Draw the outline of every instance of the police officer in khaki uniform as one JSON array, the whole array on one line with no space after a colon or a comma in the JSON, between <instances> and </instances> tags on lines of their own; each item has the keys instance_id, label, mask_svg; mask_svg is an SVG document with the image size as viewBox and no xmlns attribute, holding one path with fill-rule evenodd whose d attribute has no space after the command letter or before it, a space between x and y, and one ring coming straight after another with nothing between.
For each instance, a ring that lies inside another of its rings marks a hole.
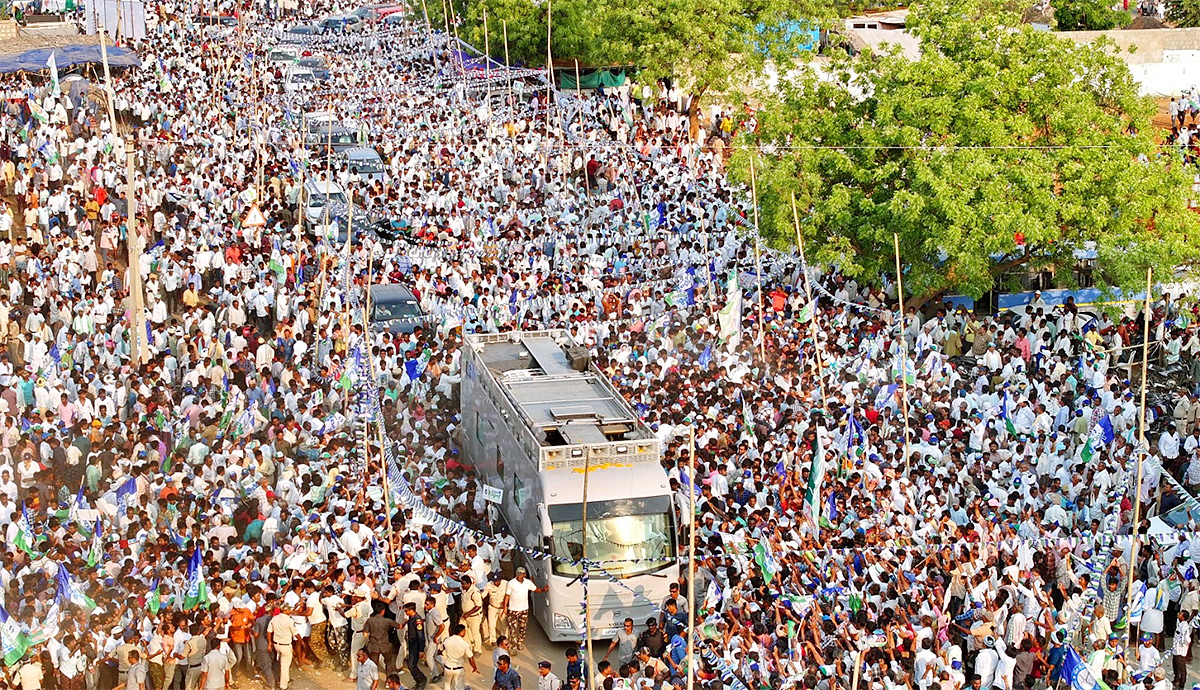
<instances>
[{"instance_id":1,"label":"police officer in khaki uniform","mask_svg":"<svg viewBox=\"0 0 1200 690\"><path fill-rule=\"evenodd\" d=\"M490 581L483 590L483 596L487 604L486 621L487 625L484 631L484 641L489 645L494 645L497 637L501 634L500 627L503 623L504 617L504 602L507 596L507 583L500 572L492 572Z\"/></svg>"},{"instance_id":2,"label":"police officer in khaki uniform","mask_svg":"<svg viewBox=\"0 0 1200 690\"><path fill-rule=\"evenodd\" d=\"M466 628L465 640L470 643L473 654L478 654L482 652L481 628L484 610L483 595L479 589L474 586L472 577L467 574L463 574L460 579L462 588L461 603L461 622Z\"/></svg>"}]
</instances>

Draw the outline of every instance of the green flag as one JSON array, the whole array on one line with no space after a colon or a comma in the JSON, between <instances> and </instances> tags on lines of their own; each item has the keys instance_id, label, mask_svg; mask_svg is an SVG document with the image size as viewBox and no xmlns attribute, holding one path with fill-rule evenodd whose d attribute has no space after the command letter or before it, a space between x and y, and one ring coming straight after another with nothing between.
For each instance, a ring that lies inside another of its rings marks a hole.
<instances>
[{"instance_id":1,"label":"green flag","mask_svg":"<svg viewBox=\"0 0 1200 690\"><path fill-rule=\"evenodd\" d=\"M90 546L87 556L87 563L89 567L94 567L103 559L103 552L102 529L100 519L96 519Z\"/></svg>"},{"instance_id":2,"label":"green flag","mask_svg":"<svg viewBox=\"0 0 1200 690\"><path fill-rule=\"evenodd\" d=\"M23 502L21 516L18 523L18 530L15 539L15 543L17 547L29 555L34 556L38 555L33 548L35 540L31 522L29 519L25 505Z\"/></svg>"},{"instance_id":3,"label":"green flag","mask_svg":"<svg viewBox=\"0 0 1200 690\"><path fill-rule=\"evenodd\" d=\"M147 600L147 606L151 613L155 615L158 613L162 606L160 588L161 584L156 577L153 587Z\"/></svg>"},{"instance_id":4,"label":"green flag","mask_svg":"<svg viewBox=\"0 0 1200 690\"><path fill-rule=\"evenodd\" d=\"M796 314L796 320L803 323L809 321L813 315L813 308L811 302L806 302Z\"/></svg>"},{"instance_id":5,"label":"green flag","mask_svg":"<svg viewBox=\"0 0 1200 690\"><path fill-rule=\"evenodd\" d=\"M1017 431L1009 413L1007 393L1002 396L1001 415L1008 433L1015 436L1018 435Z\"/></svg>"},{"instance_id":6,"label":"green flag","mask_svg":"<svg viewBox=\"0 0 1200 690\"><path fill-rule=\"evenodd\" d=\"M16 620L12 619L4 608L0 605L0 652L3 656L3 660L6 665L11 666L23 658L28 647L28 641L27 637Z\"/></svg>"},{"instance_id":7,"label":"green flag","mask_svg":"<svg viewBox=\"0 0 1200 690\"><path fill-rule=\"evenodd\" d=\"M804 512L815 521L819 520L820 512L820 492L823 482L823 478L826 470L823 450L818 438L818 443L813 456L804 498Z\"/></svg>"},{"instance_id":8,"label":"green flag","mask_svg":"<svg viewBox=\"0 0 1200 690\"><path fill-rule=\"evenodd\" d=\"M849 606L851 611L855 613L863 609L863 601L860 595L852 592L849 596Z\"/></svg>"},{"instance_id":9,"label":"green flag","mask_svg":"<svg viewBox=\"0 0 1200 690\"><path fill-rule=\"evenodd\" d=\"M755 546L753 550L755 562L759 567L765 582L770 583L773 578L775 570L775 565L773 560L767 550L764 543L761 539Z\"/></svg>"}]
</instances>

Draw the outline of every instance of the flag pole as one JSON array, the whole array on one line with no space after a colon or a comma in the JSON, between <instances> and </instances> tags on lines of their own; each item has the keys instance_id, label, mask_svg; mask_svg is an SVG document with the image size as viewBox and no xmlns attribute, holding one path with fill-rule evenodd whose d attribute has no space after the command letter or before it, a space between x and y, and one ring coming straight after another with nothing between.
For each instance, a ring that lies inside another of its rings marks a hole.
<instances>
[{"instance_id":1,"label":"flag pole","mask_svg":"<svg viewBox=\"0 0 1200 690\"><path fill-rule=\"evenodd\" d=\"M318 315L324 311L324 299L326 290L328 261L329 257L325 251L325 242L330 216L330 202L328 197L333 183L333 176L331 170L332 140L332 125L335 114L332 94L332 90L327 100L328 106L327 136L326 143L326 163L324 173L326 183L324 211L319 241L321 245L313 248L322 250L315 252L321 263L321 269L317 309ZM319 367L320 359L319 336L313 345L314 369Z\"/></svg>"},{"instance_id":2,"label":"flag pole","mask_svg":"<svg viewBox=\"0 0 1200 690\"><path fill-rule=\"evenodd\" d=\"M804 282L808 304L811 311L810 318L810 330L814 349L817 380L823 408L827 401L823 378L823 372L819 344L817 340L816 306L811 289L811 279L808 272L801 227L799 223L797 208L794 191L791 195L791 202L798 247L801 260L801 268L804 274Z\"/></svg>"},{"instance_id":3,"label":"flag pole","mask_svg":"<svg viewBox=\"0 0 1200 690\"><path fill-rule=\"evenodd\" d=\"M581 141L583 140L584 120L584 114L579 64L578 59L574 59L574 63L576 82L577 99L579 106L579 121L581 129ZM584 164L583 175L588 196L590 196L590 182L588 178L587 163L585 160ZM586 149L583 149L583 153L587 153Z\"/></svg>"},{"instance_id":4,"label":"flag pole","mask_svg":"<svg viewBox=\"0 0 1200 690\"><path fill-rule=\"evenodd\" d=\"M348 207L346 224L347 234L347 238L340 253L344 255L345 261L349 264L352 258L351 252L353 229L352 221L354 206L354 191L352 187L347 190ZM350 314L349 303L347 302L346 307L343 311L341 320L343 333L343 338L349 339L350 325ZM347 290L351 289L351 285L345 285L342 289ZM364 329L366 328L368 324L364 324Z\"/></svg>"},{"instance_id":5,"label":"flag pole","mask_svg":"<svg viewBox=\"0 0 1200 690\"><path fill-rule=\"evenodd\" d=\"M756 172L753 152L750 159L750 168L754 225L754 244L756 268L757 290L757 317L760 361L765 364L765 343L763 315L762 273L761 264L759 221L758 203L756 187Z\"/></svg>"},{"instance_id":6,"label":"flag pole","mask_svg":"<svg viewBox=\"0 0 1200 690\"><path fill-rule=\"evenodd\" d=\"M509 53L507 35L507 24L506 20L502 20L503 37L506 73L505 79L507 83L508 96L507 109L508 118L506 122L511 123L514 106L513 104L512 77L508 72L510 68Z\"/></svg>"},{"instance_id":7,"label":"flag pole","mask_svg":"<svg viewBox=\"0 0 1200 690\"><path fill-rule=\"evenodd\" d=\"M586 582L590 569L588 559L588 534L587 530L588 520L588 497L590 466L590 452L585 451L584 455L582 509L581 565L584 582L583 590L584 594L584 618L586 653L586 661L584 669L588 681L593 681L592 675L595 670L593 650L592 612Z\"/></svg>"},{"instance_id":8,"label":"flag pole","mask_svg":"<svg viewBox=\"0 0 1200 690\"><path fill-rule=\"evenodd\" d=\"M426 0L422 0L422 8L427 31L428 38L430 43L430 48L434 58L435 68L440 76L441 70L440 59L437 48L434 41L431 24L428 13Z\"/></svg>"},{"instance_id":9,"label":"flag pole","mask_svg":"<svg viewBox=\"0 0 1200 690\"><path fill-rule=\"evenodd\" d=\"M546 123L547 135L548 139L550 135L550 111L553 92L553 73L551 43L552 17L552 0L548 0L547 3L547 84ZM548 149L547 158L549 159L550 153Z\"/></svg>"},{"instance_id":10,"label":"flag pole","mask_svg":"<svg viewBox=\"0 0 1200 690\"><path fill-rule=\"evenodd\" d=\"M906 373L907 365L907 347L905 335L905 320L904 295L898 238L898 234L893 232L896 269L897 289L899 312L899 340L901 355L900 374L902 389L902 407L904 419L904 451L905 475L909 474L910 458L910 440L908 390Z\"/></svg>"},{"instance_id":11,"label":"flag pole","mask_svg":"<svg viewBox=\"0 0 1200 690\"><path fill-rule=\"evenodd\" d=\"M113 89L106 43L106 31L100 14L99 3L95 2L91 3L95 8L96 28L100 46L105 82L104 87L106 98L107 111L110 123L110 133L113 138L115 151L115 143L117 135L117 125L114 106L115 93Z\"/></svg>"},{"instance_id":12,"label":"flag pole","mask_svg":"<svg viewBox=\"0 0 1200 690\"><path fill-rule=\"evenodd\" d=\"M853 672L851 690L857 690L860 676L861 674L862 658L865 653L865 650L859 652L854 658L855 667Z\"/></svg>"},{"instance_id":13,"label":"flag pole","mask_svg":"<svg viewBox=\"0 0 1200 690\"><path fill-rule=\"evenodd\" d=\"M1136 481L1134 485L1134 494L1133 517L1131 527L1131 544L1128 570L1129 575L1126 598L1126 612L1131 611L1133 596L1133 571L1136 565L1139 546L1139 538L1138 527L1140 519L1141 501L1141 488L1143 477L1143 464L1147 450L1146 433L1146 400L1150 327L1152 316L1151 302L1153 268L1147 268L1147 274L1142 351L1142 374L1140 400L1139 443L1137 450L1137 460ZM1132 624L1126 624L1126 647L1130 643Z\"/></svg>"},{"instance_id":14,"label":"flag pole","mask_svg":"<svg viewBox=\"0 0 1200 690\"><path fill-rule=\"evenodd\" d=\"M487 9L485 4L483 8L483 21L485 52L485 82L490 89L490 64L491 60L490 53L490 39L488 29Z\"/></svg>"},{"instance_id":15,"label":"flag pole","mask_svg":"<svg viewBox=\"0 0 1200 690\"><path fill-rule=\"evenodd\" d=\"M695 423L689 425L689 496L690 512L687 533L689 537L688 577L688 612L687 657L688 661L687 676L687 690L694 690L695 666L694 658L695 610L696 601L695 590L695 550L696 532L695 528L696 510L696 496L695 491L697 481L695 459Z\"/></svg>"}]
</instances>

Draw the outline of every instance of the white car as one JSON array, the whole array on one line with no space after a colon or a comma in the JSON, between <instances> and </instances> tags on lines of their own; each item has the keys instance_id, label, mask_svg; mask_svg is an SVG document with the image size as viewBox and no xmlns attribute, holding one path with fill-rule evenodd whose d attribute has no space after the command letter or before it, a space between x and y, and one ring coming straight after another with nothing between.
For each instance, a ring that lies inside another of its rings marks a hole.
<instances>
[{"instance_id":1,"label":"white car","mask_svg":"<svg viewBox=\"0 0 1200 690\"><path fill-rule=\"evenodd\" d=\"M284 81L284 88L286 92L292 93L310 90L319 82L317 78L312 70L304 67L293 67L285 74Z\"/></svg>"},{"instance_id":2,"label":"white car","mask_svg":"<svg viewBox=\"0 0 1200 690\"><path fill-rule=\"evenodd\" d=\"M314 180L307 180L302 189L301 205L304 210L304 225L311 233L325 223L327 206L328 204L328 216L331 221L346 214L348 199L343 189L337 183Z\"/></svg>"},{"instance_id":3,"label":"white car","mask_svg":"<svg viewBox=\"0 0 1200 690\"><path fill-rule=\"evenodd\" d=\"M1158 515L1150 519L1150 525L1147 532L1147 537L1157 548L1162 550L1164 562L1173 563L1179 573L1184 574L1189 568L1194 573L1200 573L1200 541L1198 541L1197 527L1200 523L1200 510L1194 509L1189 511L1185 506L1181 505L1167 513Z\"/></svg>"}]
</instances>

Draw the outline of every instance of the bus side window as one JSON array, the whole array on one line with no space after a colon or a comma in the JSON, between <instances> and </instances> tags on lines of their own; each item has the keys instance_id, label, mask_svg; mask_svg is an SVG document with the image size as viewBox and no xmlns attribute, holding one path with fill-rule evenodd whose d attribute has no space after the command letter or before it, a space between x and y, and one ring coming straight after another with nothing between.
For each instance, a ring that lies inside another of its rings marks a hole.
<instances>
[{"instance_id":1,"label":"bus side window","mask_svg":"<svg viewBox=\"0 0 1200 690\"><path fill-rule=\"evenodd\" d=\"M495 450L496 462L496 467L497 473L500 478L503 484L505 479L504 469L505 469L499 446L496 446Z\"/></svg>"}]
</instances>

